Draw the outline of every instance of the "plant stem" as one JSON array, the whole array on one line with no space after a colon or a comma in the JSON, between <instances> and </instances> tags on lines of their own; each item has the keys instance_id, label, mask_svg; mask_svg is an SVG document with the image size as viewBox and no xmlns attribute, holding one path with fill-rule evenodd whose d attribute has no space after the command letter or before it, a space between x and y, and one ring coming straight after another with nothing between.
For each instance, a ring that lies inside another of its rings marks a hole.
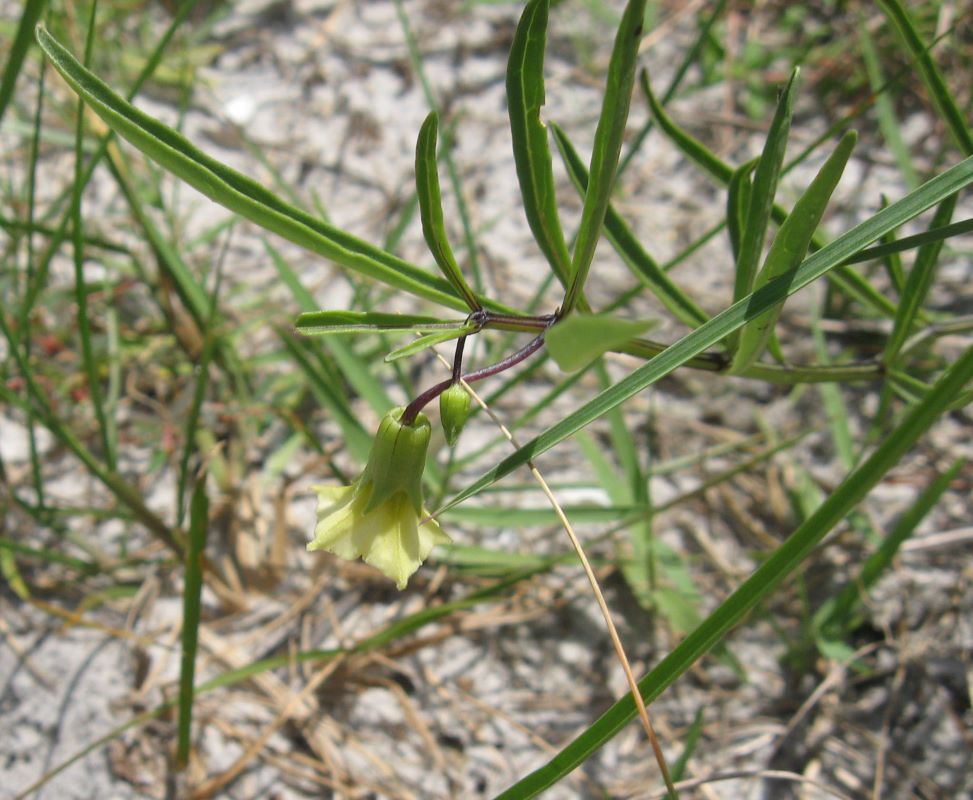
<instances>
[{"instance_id":1,"label":"plant stem","mask_svg":"<svg viewBox=\"0 0 973 800\"><path fill-rule=\"evenodd\" d=\"M497 363L460 376L464 381L473 382L498 374L525 360L543 346L544 340L543 330L539 335L529 342L525 347ZM456 381L454 376L431 387L414 399L405 409L400 419L400 423L406 425L413 424L418 414L424 407L452 385ZM461 351L460 342L456 350ZM456 369L454 362L454 374Z\"/></svg>"}]
</instances>

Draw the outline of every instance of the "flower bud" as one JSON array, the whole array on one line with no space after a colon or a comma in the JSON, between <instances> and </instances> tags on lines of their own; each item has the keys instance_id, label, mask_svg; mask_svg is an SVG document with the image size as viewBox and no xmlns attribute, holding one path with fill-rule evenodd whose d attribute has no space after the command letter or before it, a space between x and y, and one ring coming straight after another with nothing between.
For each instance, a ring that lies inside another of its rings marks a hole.
<instances>
[{"instance_id":1,"label":"flower bud","mask_svg":"<svg viewBox=\"0 0 973 800\"><path fill-rule=\"evenodd\" d=\"M447 443L451 446L455 444L469 415L471 403L471 399L469 394L460 383L454 383L440 395L440 416Z\"/></svg>"}]
</instances>

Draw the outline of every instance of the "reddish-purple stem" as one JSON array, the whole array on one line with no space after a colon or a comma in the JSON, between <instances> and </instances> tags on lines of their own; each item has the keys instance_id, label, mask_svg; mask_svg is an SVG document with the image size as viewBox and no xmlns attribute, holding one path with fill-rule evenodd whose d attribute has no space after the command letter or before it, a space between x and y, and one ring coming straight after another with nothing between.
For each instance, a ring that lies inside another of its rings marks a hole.
<instances>
[{"instance_id":1,"label":"reddish-purple stem","mask_svg":"<svg viewBox=\"0 0 973 800\"><path fill-rule=\"evenodd\" d=\"M523 361L542 347L544 340L544 331L519 351L494 364L466 374L460 377L468 383L480 380L500 373ZM436 384L419 395L406 407L400 419L401 424L411 425L420 411L454 383L454 377ZM459 342L456 349L461 350ZM456 363L454 359L454 369Z\"/></svg>"}]
</instances>

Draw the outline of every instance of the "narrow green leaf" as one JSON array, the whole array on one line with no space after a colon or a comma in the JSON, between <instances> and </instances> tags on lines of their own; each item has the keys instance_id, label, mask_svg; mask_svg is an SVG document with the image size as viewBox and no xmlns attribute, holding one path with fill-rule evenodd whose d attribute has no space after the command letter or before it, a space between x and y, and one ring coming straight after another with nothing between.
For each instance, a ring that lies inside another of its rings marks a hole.
<instances>
[{"instance_id":1,"label":"narrow green leaf","mask_svg":"<svg viewBox=\"0 0 973 800\"><path fill-rule=\"evenodd\" d=\"M656 296L665 307L678 319L689 327L695 327L707 320L708 316L669 276L645 250L626 223L609 203L604 220L604 230L613 246L633 272ZM577 152L563 130L553 122L550 126L563 161L576 188L584 197L588 186L588 173Z\"/></svg>"},{"instance_id":2,"label":"narrow green leaf","mask_svg":"<svg viewBox=\"0 0 973 800\"><path fill-rule=\"evenodd\" d=\"M195 666L201 611L201 594L203 579L203 555L209 523L207 499L204 476L197 479L190 506L189 546L186 554L183 599L182 643L178 706L179 710L176 758L176 767L181 770L187 766L191 741L191 729L192 713L195 695L194 688Z\"/></svg>"},{"instance_id":3,"label":"narrow green leaf","mask_svg":"<svg viewBox=\"0 0 973 800\"><path fill-rule=\"evenodd\" d=\"M679 128L660 105L652 92L647 73L643 69L641 85L654 118L658 121L660 128L687 156L724 185L728 185L733 175L733 168L725 163L698 141ZM890 318L894 316L896 307L861 276L844 265L840 265L828 278L832 282L844 292L875 309L880 313ZM778 224L782 224L787 215L785 208L775 204L773 208L773 218ZM812 249L818 250L823 244L815 238L812 242Z\"/></svg>"},{"instance_id":4,"label":"narrow green leaf","mask_svg":"<svg viewBox=\"0 0 973 800\"><path fill-rule=\"evenodd\" d=\"M14 87L19 75L28 50L31 44L34 29L44 11L46 4L46 0L26 0L23 7L15 36L10 48L0 81L0 122L13 95Z\"/></svg>"},{"instance_id":5,"label":"narrow green leaf","mask_svg":"<svg viewBox=\"0 0 973 800\"><path fill-rule=\"evenodd\" d=\"M879 5L891 21L916 63L921 77L947 127L965 156L973 155L973 134L964 114L949 90L927 47L922 40L907 9L897 0L879 0Z\"/></svg>"},{"instance_id":6,"label":"narrow green leaf","mask_svg":"<svg viewBox=\"0 0 973 800\"><path fill-rule=\"evenodd\" d=\"M883 355L883 362L887 365L892 365L912 330L934 280L935 270L943 244L942 239L921 246L907 278L894 322L893 329ZM929 228L941 228L948 225L956 206L958 197L954 195L944 200L937 209Z\"/></svg>"},{"instance_id":7,"label":"narrow green leaf","mask_svg":"<svg viewBox=\"0 0 973 800\"><path fill-rule=\"evenodd\" d=\"M968 219L940 227L932 227L924 232L862 250L861 252L846 260L845 264L861 263L910 250L925 244L943 241L949 238L973 232L973 219Z\"/></svg>"},{"instance_id":8,"label":"narrow green leaf","mask_svg":"<svg viewBox=\"0 0 973 800\"><path fill-rule=\"evenodd\" d=\"M473 291L466 282L449 244L445 227L440 186L438 177L436 156L438 125L438 115L433 110L426 118L422 126L417 140L415 166L417 192L423 234L429 248L445 277L464 300L471 310L478 310L481 306Z\"/></svg>"},{"instance_id":9,"label":"narrow green leaf","mask_svg":"<svg viewBox=\"0 0 973 800\"><path fill-rule=\"evenodd\" d=\"M812 237L820 222L831 196L837 185L857 140L857 133L847 132L778 230L764 264L754 283L753 290L760 289L773 279L795 269L805 256ZM740 332L738 345L729 370L735 374L743 372L759 359L771 337L774 327L783 307L783 302L747 323Z\"/></svg>"},{"instance_id":10,"label":"narrow green leaf","mask_svg":"<svg viewBox=\"0 0 973 800\"><path fill-rule=\"evenodd\" d=\"M751 199L751 176L758 163L758 159L752 159L734 170L728 184L727 205L727 230L730 241L734 262L738 263L740 256L740 245L743 232Z\"/></svg>"},{"instance_id":11,"label":"narrow green leaf","mask_svg":"<svg viewBox=\"0 0 973 800\"><path fill-rule=\"evenodd\" d=\"M468 334L476 329L472 326L465 326L429 334L417 338L411 342L390 352L385 358L385 362L390 362L414 355L438 344L452 340Z\"/></svg>"},{"instance_id":12,"label":"narrow green leaf","mask_svg":"<svg viewBox=\"0 0 973 800\"><path fill-rule=\"evenodd\" d=\"M947 370L921 404L915 407L862 465L846 477L806 522L800 525L756 571L650 672L638 682L644 702L650 703L682 675L704 654L720 641L785 578L790 575L832 529L874 488L947 408L951 399L973 376L973 350L972 346ZM560 751L550 762L522 779L498 796L497 800L533 797L566 775L617 734L635 717L636 710L631 696L626 694L580 735Z\"/></svg>"},{"instance_id":13,"label":"narrow green leaf","mask_svg":"<svg viewBox=\"0 0 973 800\"><path fill-rule=\"evenodd\" d=\"M752 292L754 288L754 282L768 226L771 220L777 186L782 168L792 115L798 72L795 68L781 96L765 142L764 148L754 171L744 227L741 235L736 270L733 299L738 300Z\"/></svg>"},{"instance_id":14,"label":"narrow green leaf","mask_svg":"<svg viewBox=\"0 0 973 800\"><path fill-rule=\"evenodd\" d=\"M352 334L383 332L405 332L425 333L467 326L465 320L446 321L430 316L375 312L337 311L323 311L304 312L298 316L295 324L296 331L304 335L319 335Z\"/></svg>"},{"instance_id":15,"label":"narrow green leaf","mask_svg":"<svg viewBox=\"0 0 973 800\"><path fill-rule=\"evenodd\" d=\"M583 290L601 232L603 222L610 199L627 121L635 79L635 71L646 5L645 0L628 0L618 29L608 70L601 112L595 134L589 172L589 180L583 203L581 220L573 254L571 280L562 305L562 313L568 315L577 305L583 294Z\"/></svg>"},{"instance_id":16,"label":"narrow green leaf","mask_svg":"<svg viewBox=\"0 0 973 800\"><path fill-rule=\"evenodd\" d=\"M775 304L819 278L873 241L918 215L931 206L973 182L973 157L969 157L841 236L806 259L793 275L785 275L773 280L754 294L735 303L697 329L676 342L629 375L527 443L456 495L445 507L454 506L550 449L606 412L668 374Z\"/></svg>"},{"instance_id":17,"label":"narrow green leaf","mask_svg":"<svg viewBox=\"0 0 973 800\"><path fill-rule=\"evenodd\" d=\"M535 240L562 284L566 285L571 273L571 260L562 230L556 202L551 154L545 125L541 120L540 111L545 102L544 67L549 0L530 0L521 16L510 51L506 75L506 88L514 158L526 216Z\"/></svg>"},{"instance_id":18,"label":"narrow green leaf","mask_svg":"<svg viewBox=\"0 0 973 800\"><path fill-rule=\"evenodd\" d=\"M654 321L633 321L616 318L606 315L580 314L576 313L561 320L546 331L545 342L549 354L563 371L572 372L581 369L606 352L643 333L654 325Z\"/></svg>"},{"instance_id":19,"label":"narrow green leaf","mask_svg":"<svg viewBox=\"0 0 973 800\"><path fill-rule=\"evenodd\" d=\"M84 67L41 26L36 32L38 42L50 61L66 81L113 130L155 161L216 202L263 227L344 267L391 286L454 309L466 309L465 303L455 295L447 282L364 241L330 225L285 202L253 180L206 155L181 134L144 113L116 94L102 81Z\"/></svg>"}]
</instances>

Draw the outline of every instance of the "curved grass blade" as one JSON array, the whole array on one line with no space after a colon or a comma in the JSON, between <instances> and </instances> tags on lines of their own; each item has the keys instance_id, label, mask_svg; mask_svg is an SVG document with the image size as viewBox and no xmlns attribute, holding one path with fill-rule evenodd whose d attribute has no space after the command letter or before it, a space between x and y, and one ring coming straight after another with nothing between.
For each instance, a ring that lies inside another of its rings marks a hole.
<instances>
[{"instance_id":1,"label":"curved grass blade","mask_svg":"<svg viewBox=\"0 0 973 800\"><path fill-rule=\"evenodd\" d=\"M430 316L376 312L338 311L314 311L300 314L295 323L296 331L304 335L354 334L384 332L402 332L427 333L463 327L467 324L465 320L446 321Z\"/></svg>"},{"instance_id":2,"label":"curved grass blade","mask_svg":"<svg viewBox=\"0 0 973 800\"><path fill-rule=\"evenodd\" d=\"M446 282L285 202L256 182L205 154L181 134L144 113L113 92L103 81L86 69L42 27L36 29L37 41L53 65L67 82L112 129L152 159L214 201L269 230L344 267L412 294L455 309L465 309L466 304L452 293L452 287Z\"/></svg>"},{"instance_id":3,"label":"curved grass blade","mask_svg":"<svg viewBox=\"0 0 973 800\"><path fill-rule=\"evenodd\" d=\"M791 274L780 276L753 294L735 303L697 329L676 342L629 375L527 443L456 495L444 508L455 506L556 445L624 401L670 373L777 303L821 277L867 245L973 182L973 157L969 157L841 236L809 257Z\"/></svg>"},{"instance_id":4,"label":"curved grass blade","mask_svg":"<svg viewBox=\"0 0 973 800\"><path fill-rule=\"evenodd\" d=\"M623 219L609 203L604 220L604 230L610 242L635 275L649 287L664 306L678 319L689 327L697 327L709 318L694 302L668 275L644 249ZM564 131L553 122L550 127L566 168L576 188L584 197L588 184L588 173L580 157Z\"/></svg>"},{"instance_id":5,"label":"curved grass blade","mask_svg":"<svg viewBox=\"0 0 973 800\"><path fill-rule=\"evenodd\" d=\"M759 289L775 278L795 269L803 259L830 199L838 183L857 140L857 135L852 131L846 133L779 229L762 268L754 284L754 290ZM776 322L783 307L782 303L747 323L740 331L739 342L730 367L730 373L740 374L757 361L769 342Z\"/></svg>"},{"instance_id":6,"label":"curved grass blade","mask_svg":"<svg viewBox=\"0 0 973 800\"><path fill-rule=\"evenodd\" d=\"M438 177L436 156L438 125L438 115L434 110L426 118L420 129L416 146L415 168L417 192L423 234L428 246L445 277L473 311L479 310L481 306L473 291L466 282L449 244L444 223L440 185Z\"/></svg>"},{"instance_id":7,"label":"curved grass blade","mask_svg":"<svg viewBox=\"0 0 973 800\"><path fill-rule=\"evenodd\" d=\"M920 404L914 407L868 459L842 482L821 505L755 572L649 673L638 682L645 703L651 702L715 645L804 560L821 541L883 478L949 406L950 401L973 377L973 350L972 346L947 371ZM498 796L496 800L533 797L574 769L595 751L620 732L635 715L634 702L628 694L615 703L583 733L559 752L549 763L527 776Z\"/></svg>"},{"instance_id":8,"label":"curved grass blade","mask_svg":"<svg viewBox=\"0 0 973 800\"><path fill-rule=\"evenodd\" d=\"M534 238L561 283L567 285L571 271L571 262L561 225L556 202L551 154L547 137L547 130L540 117L540 109L545 104L544 65L549 0L530 0L521 16L510 51L506 75L506 88L514 158L526 216Z\"/></svg>"},{"instance_id":9,"label":"curved grass blade","mask_svg":"<svg viewBox=\"0 0 973 800\"><path fill-rule=\"evenodd\" d=\"M954 98L949 90L943 77L922 40L906 8L897 0L878 0L878 4L890 20L912 56L915 60L924 83L945 123L964 155L973 155L973 134Z\"/></svg>"},{"instance_id":10,"label":"curved grass blade","mask_svg":"<svg viewBox=\"0 0 973 800\"><path fill-rule=\"evenodd\" d=\"M597 245L613 187L635 81L635 71L646 5L645 0L629 0L618 29L609 65L601 111L595 134L590 165L588 186L584 196L581 219L573 254L571 280L562 305L562 314L568 315L580 300Z\"/></svg>"}]
</instances>

